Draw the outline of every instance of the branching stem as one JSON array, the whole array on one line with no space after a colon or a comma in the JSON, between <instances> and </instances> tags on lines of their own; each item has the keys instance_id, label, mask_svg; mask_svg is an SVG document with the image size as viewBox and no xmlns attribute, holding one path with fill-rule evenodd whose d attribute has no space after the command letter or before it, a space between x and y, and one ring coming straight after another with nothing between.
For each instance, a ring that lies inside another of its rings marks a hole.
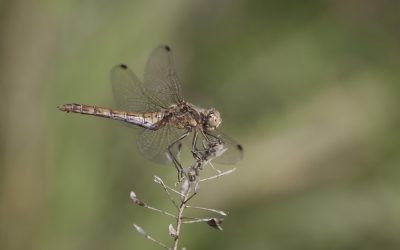
<instances>
[{"instance_id":1,"label":"branching stem","mask_svg":"<svg viewBox=\"0 0 400 250\"><path fill-rule=\"evenodd\" d=\"M172 249L174 250L178 250L178 246L180 234L181 226L183 222L183 214L186 207L186 203L188 196L190 192L186 192L179 207L176 226L176 236L174 239L174 244Z\"/></svg>"}]
</instances>

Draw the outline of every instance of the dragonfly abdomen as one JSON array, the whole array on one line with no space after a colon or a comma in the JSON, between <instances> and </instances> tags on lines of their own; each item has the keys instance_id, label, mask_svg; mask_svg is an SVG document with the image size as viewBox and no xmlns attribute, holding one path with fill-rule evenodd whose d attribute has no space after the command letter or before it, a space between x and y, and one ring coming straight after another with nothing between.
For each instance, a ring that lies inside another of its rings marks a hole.
<instances>
[{"instance_id":1,"label":"dragonfly abdomen","mask_svg":"<svg viewBox=\"0 0 400 250\"><path fill-rule=\"evenodd\" d=\"M106 108L98 107L93 105L89 105L79 104L71 103L73 104L65 104L57 108L62 111L66 112L70 112L101 117L107 118L115 120L119 120L127 123L137 125L146 128L151 129L155 129L159 128L159 123L163 118L163 114L160 112L138 113L134 112L128 112Z\"/></svg>"}]
</instances>

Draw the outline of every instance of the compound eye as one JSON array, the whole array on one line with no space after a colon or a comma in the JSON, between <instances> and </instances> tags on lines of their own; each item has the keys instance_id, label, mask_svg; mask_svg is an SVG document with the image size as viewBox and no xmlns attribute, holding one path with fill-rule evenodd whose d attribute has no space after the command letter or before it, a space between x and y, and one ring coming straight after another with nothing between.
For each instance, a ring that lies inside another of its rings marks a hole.
<instances>
[{"instance_id":1,"label":"compound eye","mask_svg":"<svg viewBox=\"0 0 400 250\"><path fill-rule=\"evenodd\" d=\"M211 126L215 126L217 123L217 119L215 115L214 114L210 114L208 117L209 123Z\"/></svg>"}]
</instances>

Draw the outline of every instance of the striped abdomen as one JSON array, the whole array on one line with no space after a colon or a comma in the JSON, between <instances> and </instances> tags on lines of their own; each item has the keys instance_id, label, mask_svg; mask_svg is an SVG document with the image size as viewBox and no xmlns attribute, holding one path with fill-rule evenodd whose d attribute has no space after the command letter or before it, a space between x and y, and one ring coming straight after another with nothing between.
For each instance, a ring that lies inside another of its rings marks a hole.
<instances>
[{"instance_id":1,"label":"striped abdomen","mask_svg":"<svg viewBox=\"0 0 400 250\"><path fill-rule=\"evenodd\" d=\"M137 125L145 128L152 129L158 129L163 124L160 122L163 118L163 112L152 112L144 113L128 112L99 107L91 105L76 104L65 104L58 107L60 111L66 112L70 112L96 116L103 117L115 120L119 120L127 123Z\"/></svg>"}]
</instances>

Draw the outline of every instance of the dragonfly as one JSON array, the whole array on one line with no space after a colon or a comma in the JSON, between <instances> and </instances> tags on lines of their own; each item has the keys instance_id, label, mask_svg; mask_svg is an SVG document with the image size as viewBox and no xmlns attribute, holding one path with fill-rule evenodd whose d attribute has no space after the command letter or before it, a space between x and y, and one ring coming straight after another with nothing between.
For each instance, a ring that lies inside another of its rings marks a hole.
<instances>
[{"instance_id":1,"label":"dragonfly","mask_svg":"<svg viewBox=\"0 0 400 250\"><path fill-rule=\"evenodd\" d=\"M114 109L99 107L95 105L90 105L71 103L62 105L57 108L61 111L101 117L121 121L126 125L141 128L136 140L139 151L146 158L154 162L163 164L172 162L178 171L178 178L183 175L184 169L180 161L180 154L183 142L188 146L196 160L203 158L213 158L213 162L225 164L234 164L243 158L243 147L233 139L220 131L219 127L222 121L220 112L214 108L202 108L185 101L182 95L181 85L175 69L172 49L167 45L160 45L152 51L146 65L143 83L126 64L120 64L112 68L110 76L114 98L118 108Z\"/></svg>"}]
</instances>

